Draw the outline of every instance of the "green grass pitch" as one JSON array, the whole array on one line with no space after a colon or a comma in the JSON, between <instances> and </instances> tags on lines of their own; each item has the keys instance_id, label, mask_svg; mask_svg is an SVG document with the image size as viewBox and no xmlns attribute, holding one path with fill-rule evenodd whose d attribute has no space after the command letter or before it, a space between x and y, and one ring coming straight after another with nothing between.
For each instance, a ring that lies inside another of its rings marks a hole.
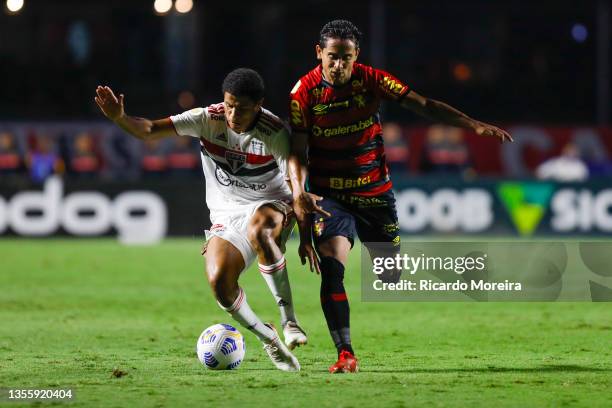
<instances>
[{"instance_id":1,"label":"green grass pitch","mask_svg":"<svg viewBox=\"0 0 612 408\"><path fill-rule=\"evenodd\" d=\"M298 315L311 343L295 351L303 367L300 373L284 373L274 369L255 337L243 329L247 344L247 356L239 370L223 372L206 371L194 355L196 338L204 328L216 322L234 322L218 308L204 278L198 239L170 240L153 247L124 247L112 240L0 240L0 387L23 388L74 388L75 399L69 406L81 407L292 406L318 407L409 406L612 406L612 304L572 303L364 303L360 302L358 252L354 250L345 281L351 302L353 342L362 366L360 374L331 376L326 369L336 358L319 305L318 277L299 265L294 241L288 247L290 273ZM278 311L257 269L252 268L240 279L252 308L265 320L278 322ZM126 375L112 376L114 368ZM21 406L13 402L0 405Z\"/></svg>"}]
</instances>

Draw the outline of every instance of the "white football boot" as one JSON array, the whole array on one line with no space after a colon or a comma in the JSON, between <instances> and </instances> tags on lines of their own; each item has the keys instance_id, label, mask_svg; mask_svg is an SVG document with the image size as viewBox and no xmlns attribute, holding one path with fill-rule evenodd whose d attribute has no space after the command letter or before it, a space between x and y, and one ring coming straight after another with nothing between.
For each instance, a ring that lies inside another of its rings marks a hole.
<instances>
[{"instance_id":1,"label":"white football boot","mask_svg":"<svg viewBox=\"0 0 612 408\"><path fill-rule=\"evenodd\" d=\"M289 321L283 326L284 341L290 351L299 346L307 344L307 337L304 331L295 321Z\"/></svg>"},{"instance_id":2,"label":"white football boot","mask_svg":"<svg viewBox=\"0 0 612 408\"><path fill-rule=\"evenodd\" d=\"M298 360L281 341L276 330L272 324L265 324L275 332L276 338L271 342L267 344L264 344L263 348L266 352L278 370L287 371L300 371L300 365Z\"/></svg>"}]
</instances>

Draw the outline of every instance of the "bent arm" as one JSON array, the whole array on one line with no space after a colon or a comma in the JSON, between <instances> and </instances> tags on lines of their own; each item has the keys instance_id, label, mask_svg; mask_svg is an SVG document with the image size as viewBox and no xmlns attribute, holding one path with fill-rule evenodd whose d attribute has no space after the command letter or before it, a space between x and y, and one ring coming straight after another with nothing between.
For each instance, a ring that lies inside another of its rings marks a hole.
<instances>
[{"instance_id":1,"label":"bent arm","mask_svg":"<svg viewBox=\"0 0 612 408\"><path fill-rule=\"evenodd\" d=\"M308 176L307 161L308 139L308 134L303 132L296 132L292 134L291 139L290 152L288 160L288 167L291 186L293 192L294 200L296 199L305 192L305 184Z\"/></svg>"},{"instance_id":2,"label":"bent arm","mask_svg":"<svg viewBox=\"0 0 612 408\"><path fill-rule=\"evenodd\" d=\"M125 113L124 104L124 95L122 94L117 98L111 88L107 86L97 86L95 101L104 115L118 125L123 130L137 138L143 140L153 140L171 136L177 136L177 133L170 118L166 118L157 120L151 120L144 118L130 116Z\"/></svg>"},{"instance_id":3,"label":"bent arm","mask_svg":"<svg viewBox=\"0 0 612 408\"><path fill-rule=\"evenodd\" d=\"M308 134L301 132L296 132L292 134L291 140L290 153L288 159L288 169L294 203L294 209L296 216L300 238L300 242L311 242L310 227L310 217L307 216L307 211L303 201L307 195L305 185L308 175L307 161L308 139Z\"/></svg>"},{"instance_id":4,"label":"bent arm","mask_svg":"<svg viewBox=\"0 0 612 408\"><path fill-rule=\"evenodd\" d=\"M133 117L126 114L114 121L120 128L137 138L143 140L154 140L166 137L174 136L178 136L170 118L166 118L157 120L150 120L145 118Z\"/></svg>"}]
</instances>

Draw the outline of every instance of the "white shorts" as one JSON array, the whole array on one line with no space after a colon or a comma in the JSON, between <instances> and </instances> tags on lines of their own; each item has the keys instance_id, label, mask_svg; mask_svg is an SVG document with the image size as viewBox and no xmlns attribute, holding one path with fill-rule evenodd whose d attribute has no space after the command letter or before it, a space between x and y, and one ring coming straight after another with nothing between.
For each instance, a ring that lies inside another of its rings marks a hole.
<instances>
[{"instance_id":1,"label":"white shorts","mask_svg":"<svg viewBox=\"0 0 612 408\"><path fill-rule=\"evenodd\" d=\"M268 205L273 207L283 213L285 217L283 222L285 225L281 233L281 249L284 254L285 250L285 244L291 233L295 224L295 220L292 208L290 204L281 200L262 200L250 204L233 206L222 214L210 214L212 225L210 229L205 231L207 241L216 236L231 243L241 252L245 265L246 270L256 258L257 254L248 239L247 230L250 221L255 212L263 205Z\"/></svg>"}]
</instances>

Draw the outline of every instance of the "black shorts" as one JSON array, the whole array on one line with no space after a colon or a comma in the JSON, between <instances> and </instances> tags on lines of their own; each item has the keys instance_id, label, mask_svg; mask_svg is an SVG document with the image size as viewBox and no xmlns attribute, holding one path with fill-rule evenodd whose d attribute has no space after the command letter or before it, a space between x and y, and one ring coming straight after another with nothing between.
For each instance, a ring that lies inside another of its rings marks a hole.
<instances>
[{"instance_id":1,"label":"black shorts","mask_svg":"<svg viewBox=\"0 0 612 408\"><path fill-rule=\"evenodd\" d=\"M334 193L314 192L325 198L318 202L321 207L332 214L330 218L317 213L313 214L313 238L316 246L327 239L336 236L343 236L349 239L352 247L356 235L364 243L372 242L387 243L394 247L399 247L400 241L398 220L393 192L390 191L381 195L372 197L366 197Z\"/></svg>"}]
</instances>

